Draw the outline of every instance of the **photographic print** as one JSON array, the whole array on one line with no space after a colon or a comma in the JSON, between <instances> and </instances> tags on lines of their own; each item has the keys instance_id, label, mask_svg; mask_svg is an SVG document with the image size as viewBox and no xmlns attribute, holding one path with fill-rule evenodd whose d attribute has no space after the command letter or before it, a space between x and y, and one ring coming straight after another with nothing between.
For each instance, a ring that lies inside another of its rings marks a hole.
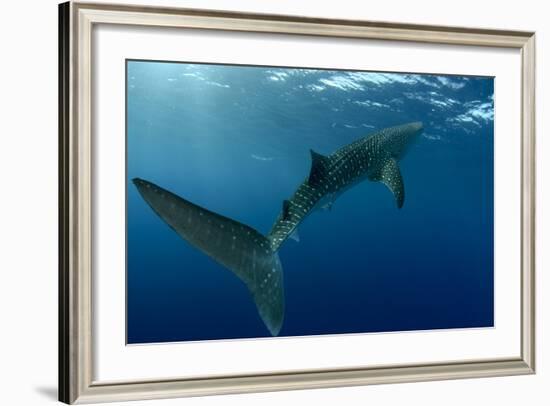
<instances>
[{"instance_id":1,"label":"photographic print","mask_svg":"<svg viewBox=\"0 0 550 406\"><path fill-rule=\"evenodd\" d=\"M535 32L358 20L345 20L209 10L67 2L59 6L59 400L71 404L243 393L535 374L535 353Z\"/></svg>"},{"instance_id":2,"label":"photographic print","mask_svg":"<svg viewBox=\"0 0 550 406\"><path fill-rule=\"evenodd\" d=\"M192 63L166 61L126 60L127 227L127 344L213 340L494 327L493 215L494 85L492 77Z\"/></svg>"}]
</instances>

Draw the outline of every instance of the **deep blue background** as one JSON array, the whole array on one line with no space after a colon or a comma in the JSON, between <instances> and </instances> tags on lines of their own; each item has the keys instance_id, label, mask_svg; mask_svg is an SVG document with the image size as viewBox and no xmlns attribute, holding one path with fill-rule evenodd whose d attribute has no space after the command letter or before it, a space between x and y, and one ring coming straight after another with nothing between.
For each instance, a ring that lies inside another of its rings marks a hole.
<instances>
[{"instance_id":1,"label":"deep blue background","mask_svg":"<svg viewBox=\"0 0 550 406\"><path fill-rule=\"evenodd\" d=\"M287 241L279 252L285 275L286 314L281 336L493 326L493 78L383 74L377 73L127 61L127 330L129 343L139 343L269 336L244 285L229 271L186 243L149 208L130 181L135 177L147 179L195 203L267 233L286 200L309 172L311 148L326 155L376 129L418 120L425 122L425 131L400 163L406 190L405 206L399 211L390 192L380 183L364 182L342 196L329 212L314 212L299 228L301 242Z\"/></svg>"}]
</instances>

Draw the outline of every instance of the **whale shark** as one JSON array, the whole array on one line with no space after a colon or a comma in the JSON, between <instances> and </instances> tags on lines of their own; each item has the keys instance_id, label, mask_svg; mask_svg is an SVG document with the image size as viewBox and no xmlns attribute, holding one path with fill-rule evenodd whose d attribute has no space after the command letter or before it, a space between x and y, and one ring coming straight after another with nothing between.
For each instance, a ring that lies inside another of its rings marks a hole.
<instances>
[{"instance_id":1,"label":"whale shark","mask_svg":"<svg viewBox=\"0 0 550 406\"><path fill-rule=\"evenodd\" d=\"M310 172L291 197L283 201L282 208L267 236L249 226L197 205L149 181L134 177L133 182L143 199L162 220L187 242L233 272L247 287L257 308L260 317L272 336L279 335L284 319L285 307L282 265L278 253L281 246L289 237L296 238L297 227L310 214L316 210L330 208L336 199L352 187L366 180L383 183L393 195L398 209L403 206L406 197L403 179L398 163L424 128L420 121L379 130L342 147L329 155L323 155L310 149L311 165Z\"/></svg>"},{"instance_id":2,"label":"whale shark","mask_svg":"<svg viewBox=\"0 0 550 406\"><path fill-rule=\"evenodd\" d=\"M276 251L285 240L294 233L298 225L310 214L317 209L326 208L331 208L333 203L342 193L366 179L385 184L393 194L398 208L403 206L405 195L404 185L398 162L404 155L414 139L420 134L423 128L422 123L414 122L408 124L387 128L360 139L339 149L330 155L325 156L311 150L311 167L309 175L297 189L291 198L283 201L282 210L268 235L272 250Z\"/></svg>"}]
</instances>

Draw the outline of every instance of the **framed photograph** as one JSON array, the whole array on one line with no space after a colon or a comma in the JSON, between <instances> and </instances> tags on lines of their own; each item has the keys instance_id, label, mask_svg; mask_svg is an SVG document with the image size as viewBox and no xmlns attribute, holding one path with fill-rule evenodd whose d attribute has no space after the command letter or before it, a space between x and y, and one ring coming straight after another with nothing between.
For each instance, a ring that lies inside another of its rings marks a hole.
<instances>
[{"instance_id":1,"label":"framed photograph","mask_svg":"<svg viewBox=\"0 0 550 406\"><path fill-rule=\"evenodd\" d=\"M65 403L95 402L528 374L535 372L534 317L535 134L534 121L534 33L211 11L69 2L59 7L60 238L59 399Z\"/></svg>"}]
</instances>

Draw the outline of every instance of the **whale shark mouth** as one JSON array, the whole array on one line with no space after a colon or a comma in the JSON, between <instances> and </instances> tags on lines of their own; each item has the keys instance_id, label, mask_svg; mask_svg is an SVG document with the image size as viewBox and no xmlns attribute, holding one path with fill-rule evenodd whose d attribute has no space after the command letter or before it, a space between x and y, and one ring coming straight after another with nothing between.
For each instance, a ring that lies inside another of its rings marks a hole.
<instances>
[{"instance_id":1,"label":"whale shark mouth","mask_svg":"<svg viewBox=\"0 0 550 406\"><path fill-rule=\"evenodd\" d=\"M158 216L180 236L190 244L233 272L246 286L251 294L260 316L272 336L278 335L283 324L284 310L283 272L278 253L271 250L270 243L262 234L248 226L208 210L190 202L171 192L143 179L135 178L133 182L142 197Z\"/></svg>"}]
</instances>

